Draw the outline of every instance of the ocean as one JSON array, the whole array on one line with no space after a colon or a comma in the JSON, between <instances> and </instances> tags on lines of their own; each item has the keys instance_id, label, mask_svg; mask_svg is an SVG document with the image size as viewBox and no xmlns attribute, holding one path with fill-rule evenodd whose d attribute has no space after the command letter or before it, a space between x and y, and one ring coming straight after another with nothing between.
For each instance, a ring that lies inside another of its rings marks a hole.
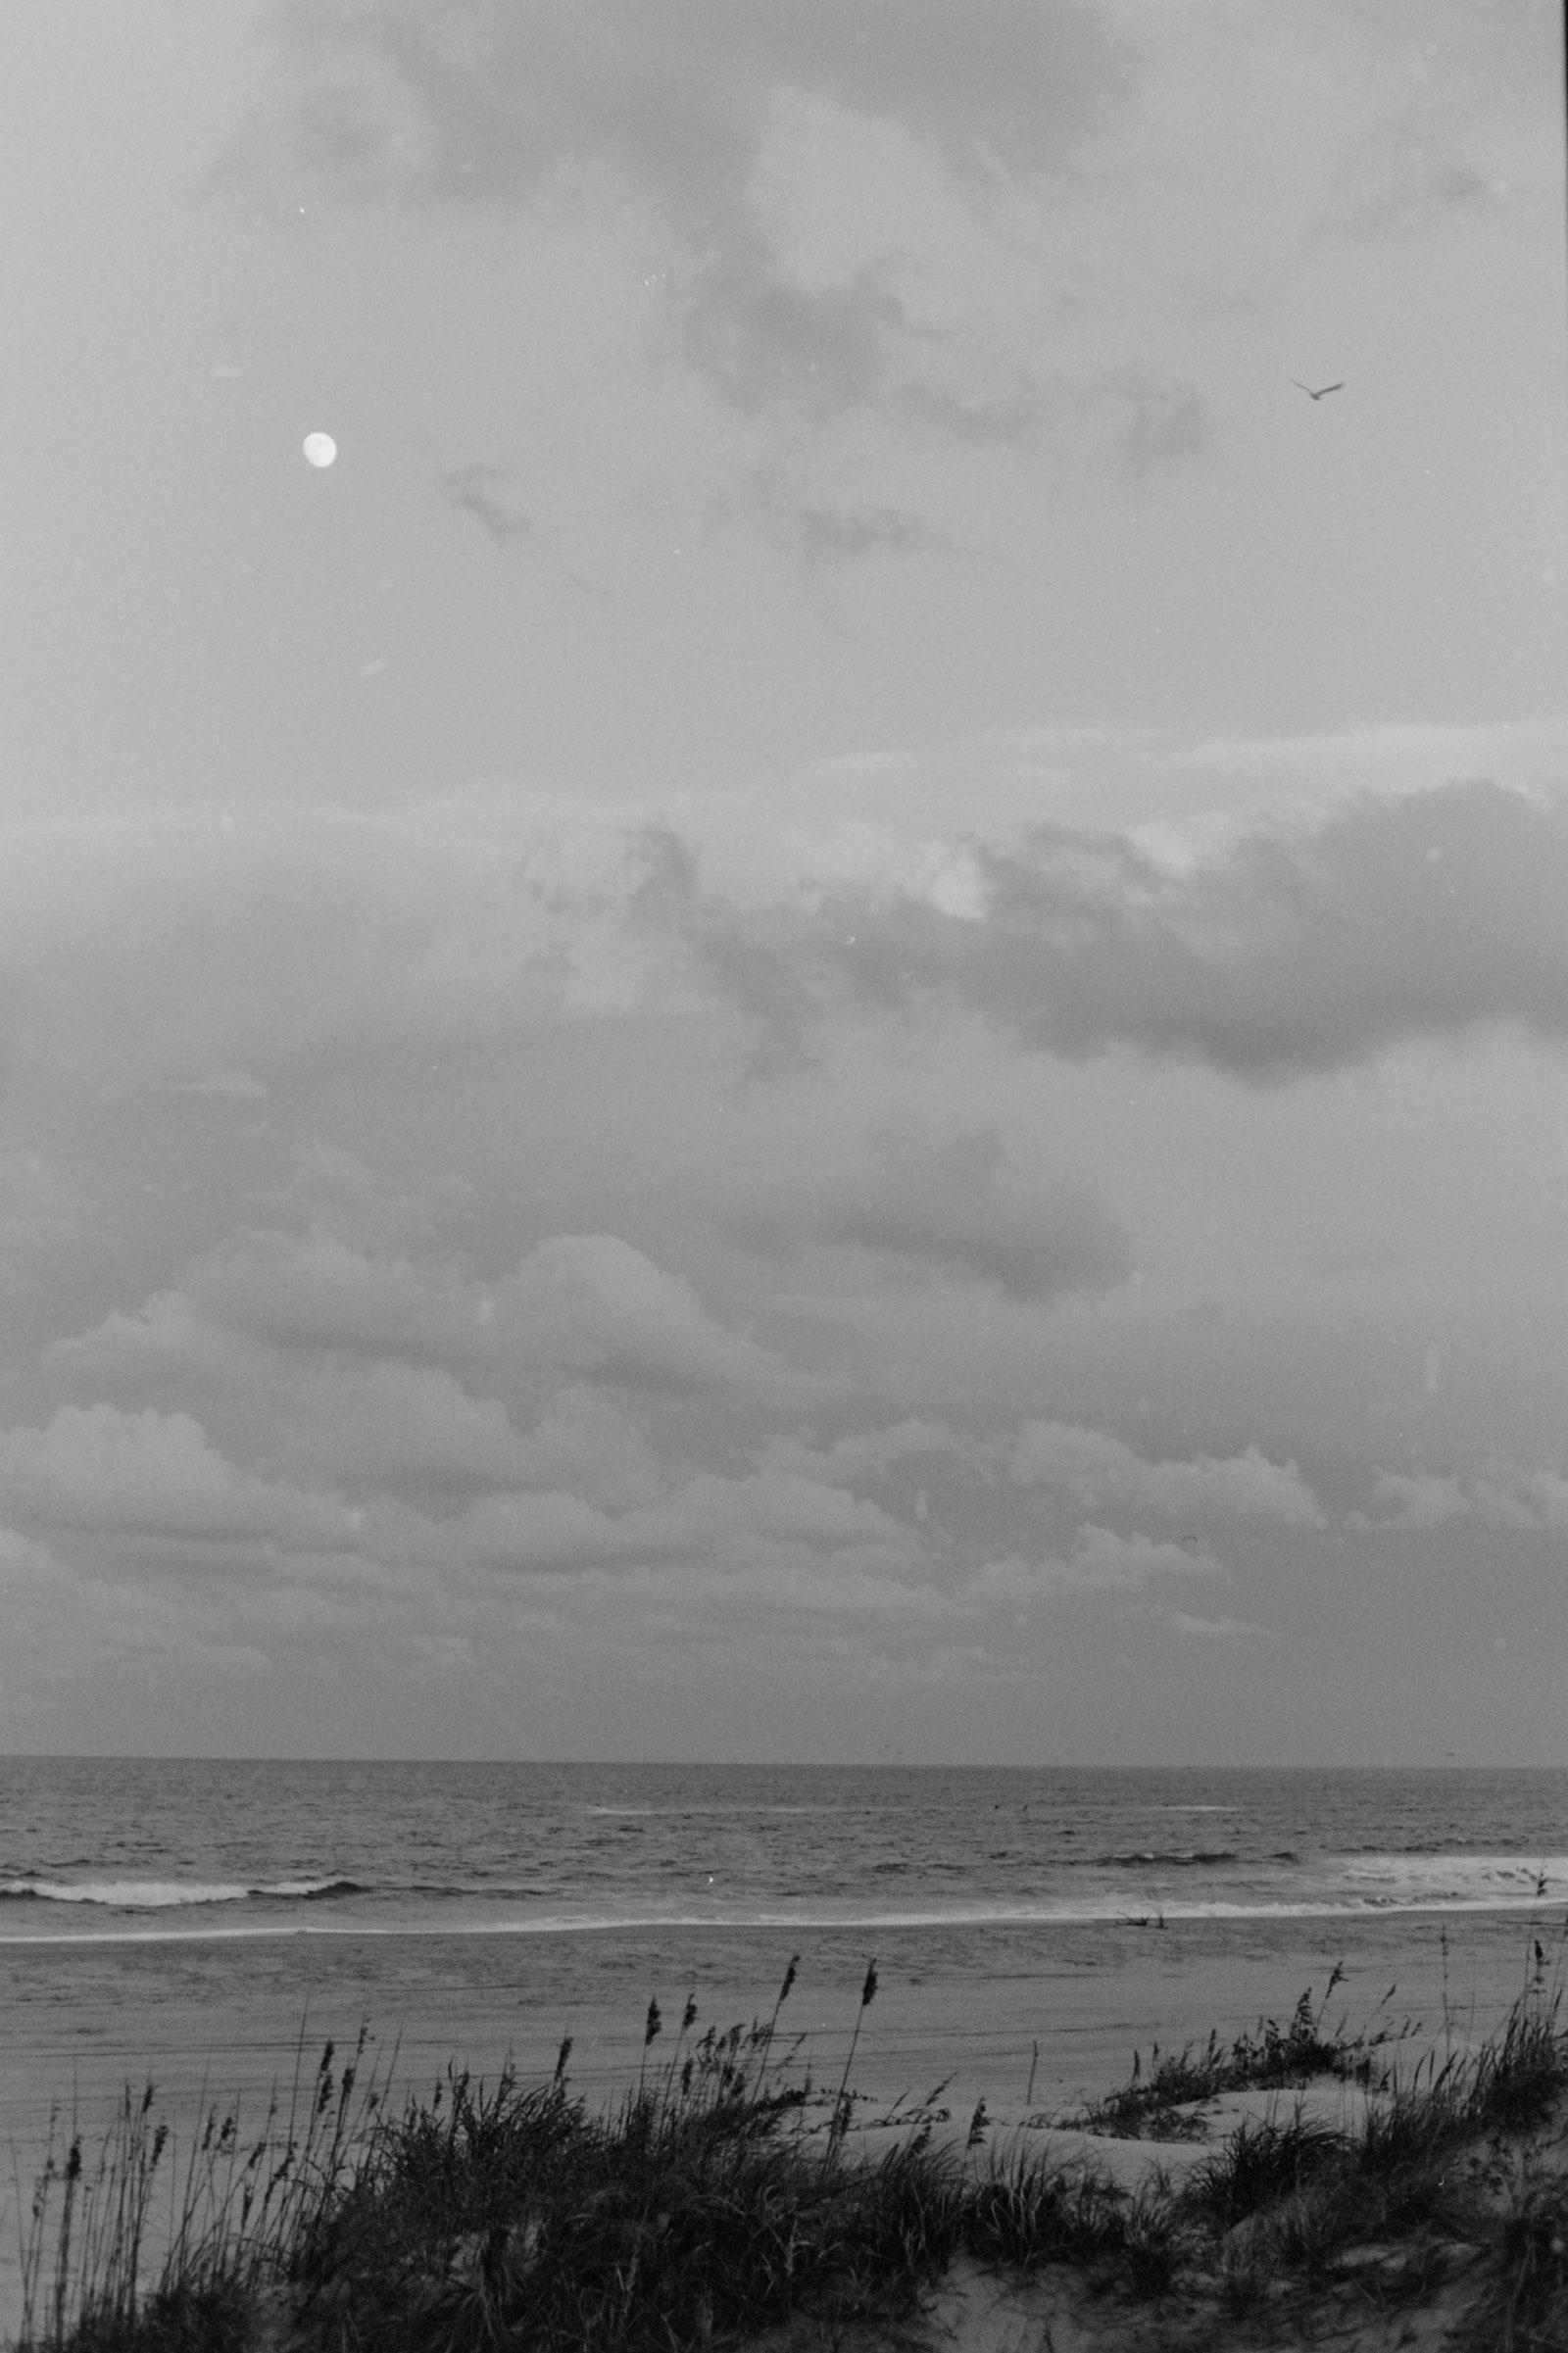
<instances>
[{"instance_id":1,"label":"ocean","mask_svg":"<svg viewBox=\"0 0 1568 2353\"><path fill-rule=\"evenodd\" d=\"M1333 2016L1492 2021L1520 1984L1538 1940L1555 1963L1568 1914L1568 1772L897 1769L0 1759L0 2127L24 2184L54 2108L104 2123L120 2088L149 2082L175 2119L214 2099L264 2106L268 2087L330 2035L344 2046L367 2021L383 2071L426 2089L450 2060L493 2075L506 2060L547 2073L567 2034L576 2087L609 2097L635 2073L649 1999L720 2027L767 2014L792 1955L800 1972L782 2020L823 2069L843 2054L868 1960L878 1963L879 1996L862 2025L856 2081L886 2098L952 2079L954 2099L1065 2104L1124 2080L1135 2046L1172 2045L1279 2014L1343 1967Z\"/></svg>"}]
</instances>

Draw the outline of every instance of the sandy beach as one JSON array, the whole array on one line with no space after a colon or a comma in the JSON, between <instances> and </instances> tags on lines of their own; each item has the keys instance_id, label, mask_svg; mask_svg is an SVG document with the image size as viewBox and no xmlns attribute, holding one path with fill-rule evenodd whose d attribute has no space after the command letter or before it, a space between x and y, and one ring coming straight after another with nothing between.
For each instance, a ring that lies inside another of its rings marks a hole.
<instances>
[{"instance_id":1,"label":"sandy beach","mask_svg":"<svg viewBox=\"0 0 1568 2353\"><path fill-rule=\"evenodd\" d=\"M450 2062L493 2079L510 2056L524 2080L547 2078L569 2034L571 2086L594 2103L615 2098L637 2075L647 2001L656 1996L672 2016L689 1995L704 2024L720 2027L768 2015L787 1956L755 1936L664 1933L615 1940L611 1987L590 2005L571 1997L584 1964L570 1937L364 1938L321 1936L98 1945L79 1939L9 1947L4 2011L4 2129L24 2186L38 2167L51 2110L76 2116L89 2147L122 2088L154 2083L159 2111L187 2135L206 2101L259 2123L272 2084L287 2084L303 2050L307 2076L328 2036L347 2048L364 2019L392 2090L427 2095ZM1021 2133L1058 2158L1102 2166L1131 2187L1152 2169L1176 2177L1200 2145L1102 2138L1046 2127L1125 2082L1135 2053L1235 2034L1266 2017L1284 2020L1308 1986L1319 1999L1334 1968L1345 1970L1332 2008L1352 2033L1412 2024L1406 2065L1500 2018L1528 1976L1533 1936L1515 1916L1480 1915L1301 1923L1200 1923L1033 1933L905 1932L880 1938L877 1998L862 2020L853 2072L860 2121L929 2098L956 2119L985 2103L989 2147ZM780 2034L805 2037L801 2057L820 2083L834 2081L846 2054L866 1954L862 1936L806 1937ZM0 2234L0 2329L15 2327L18 2290L15 2203ZM1259 2108L1254 2094L1206 2118L1209 2144ZM1354 2097L1340 2085L1312 2098L1346 2122Z\"/></svg>"},{"instance_id":2,"label":"sandy beach","mask_svg":"<svg viewBox=\"0 0 1568 2353\"><path fill-rule=\"evenodd\" d=\"M1339 2007L1335 1984L1231 2036L1220 2009L1207 2013L1217 2040L1194 2029L1191 2056L1146 2043L1132 2072L1105 2078L1092 2106L1063 2098L1062 2059L1031 2045L1027 2084L1007 2097L1003 2053L1019 2021L1004 1990L983 2015L941 2027L930 1983L869 1969L861 1984L853 2041L753 2034L739 2045L747 2104L809 2072L805 2098L784 2137L778 2194L872 2210L903 2200L904 2269L830 2299L805 2288L781 2326L718 2328L701 2317L695 2341L754 2342L773 2353L1153 2353L1153 2348L1325 2343L1363 2353L1389 2348L1551 2346L1568 2312L1568 2271L1561 2254L1568 2184L1568 2045L1543 1945L1532 1975L1500 2004L1471 1990L1418 2023L1406 2009ZM661 2069L657 2003L633 2035L590 2034L591 2082L525 2096L519 2115L604 2117L615 2145L631 2147L634 2084L669 2169L665 2187L651 2174L632 2237L658 2239L697 2189L678 2185L704 2146L704 2098L724 2099L736 2038L700 2038L695 1997L687 1998ZM549 2225L498 2180L507 2220L481 2232L453 2230L423 2257L395 2237L398 2259L432 2264L419 2343L466 2344L472 2328L442 2312L491 2311L508 2343L536 2282ZM247 2287L240 2342L275 2353L310 2353L354 2296L353 2232L334 2226L338 2280L318 2310L307 2282ZM487 2141L485 2094L450 2081L434 2147ZM302 2116L327 2117L349 2053L311 2046ZM412 2061L366 2049L366 2082L416 2084L418 2048ZM22 2323L21 2273L8 2273L0 2326L8 2344ZM1171 1973L1121 1989L1124 2002L1174 2001ZM742 2168L768 2161L772 2128L734 2139ZM893 2091L892 2049L919 2084L945 2055L947 2079ZM92 2175L91 2099L78 2080L77 2112ZM1081 2002L1079 2055L1103 2045ZM368 2309L353 2316L352 2342L378 2342ZM630 2280L674 2257L633 2259ZM580 2198L575 2228L611 2191ZM1188 1954L1188 1998L1196 1999L1200 1960ZM882 2036L869 2023L886 1992Z\"/></svg>"},{"instance_id":3,"label":"sandy beach","mask_svg":"<svg viewBox=\"0 0 1568 2353\"><path fill-rule=\"evenodd\" d=\"M290 2069L299 2037L351 2039L364 2020L384 2049L397 2043L399 2079L422 2087L452 2060L493 2074L510 2054L523 2073L549 2073L564 2035L573 2037L572 2077L587 2089L623 2082L650 1996L668 2004L694 1994L705 2022L725 2025L767 2012L791 1949L802 1956L787 2022L828 2068L843 2051L865 1960L877 1958L881 1990L857 2058L864 2088L886 2098L953 2076L957 2095L1002 2106L1021 2096L1033 2066L1040 2096L1063 2103L1118 2080L1136 2048L1230 2033L1284 2006L1342 1967L1341 2006L1362 2019L1395 1987L1391 2010L1420 2018L1500 2012L1528 1974L1532 1936L1557 1934L1556 1915L1533 1925L1516 1914L1375 1914L1325 1921L1174 1922L1165 1929L1109 1923L1029 1930L948 1928L875 1932L629 1931L583 1940L569 1935L365 1937L303 1934L284 1937L27 1941L6 1947L0 2013L0 2127L13 2139L30 2136L74 2092L84 2116L150 2079L176 2104L200 2090L256 2095ZM596 1999L582 2000L591 1951Z\"/></svg>"}]
</instances>

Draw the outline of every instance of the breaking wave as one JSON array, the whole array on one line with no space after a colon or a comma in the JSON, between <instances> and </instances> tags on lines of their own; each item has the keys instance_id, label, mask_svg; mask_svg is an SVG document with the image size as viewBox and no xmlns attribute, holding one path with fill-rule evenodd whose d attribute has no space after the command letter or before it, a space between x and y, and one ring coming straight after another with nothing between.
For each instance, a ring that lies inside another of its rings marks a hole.
<instances>
[{"instance_id":1,"label":"breaking wave","mask_svg":"<svg viewBox=\"0 0 1568 2353\"><path fill-rule=\"evenodd\" d=\"M1204 1850L1153 1850L1138 1849L1115 1852L1093 1858L1094 1867L1147 1867L1169 1868L1216 1867L1237 1862L1239 1853L1234 1849Z\"/></svg>"},{"instance_id":2,"label":"breaking wave","mask_svg":"<svg viewBox=\"0 0 1568 2353\"><path fill-rule=\"evenodd\" d=\"M0 1901L32 1901L103 1906L122 1910L159 1910L270 1899L296 1901L364 1893L361 1884L346 1879L242 1884L140 1880L63 1882L40 1878L26 1878L0 1882Z\"/></svg>"}]
</instances>

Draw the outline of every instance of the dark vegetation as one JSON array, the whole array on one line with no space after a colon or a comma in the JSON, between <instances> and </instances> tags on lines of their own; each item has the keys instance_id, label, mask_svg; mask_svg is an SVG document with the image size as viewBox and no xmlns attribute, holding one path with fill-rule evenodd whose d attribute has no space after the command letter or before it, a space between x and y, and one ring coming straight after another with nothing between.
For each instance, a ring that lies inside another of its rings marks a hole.
<instances>
[{"instance_id":1,"label":"dark vegetation","mask_svg":"<svg viewBox=\"0 0 1568 2353\"><path fill-rule=\"evenodd\" d=\"M549 2083L523 2083L508 2069L489 2086L452 2069L430 2098L393 2109L359 2044L342 2064L330 2044L253 2138L213 2110L181 2159L151 2094L125 2098L96 2160L84 2160L79 2134L46 2165L24 2216L25 2353L552 2353L559 2347L653 2353L738 2343L792 2319L817 2325L829 2342L858 2322L908 2320L956 2257L1023 2275L1061 2265L1124 2314L1144 2308L1163 2344L1202 2315L1211 2342L1229 2321L1327 2293L1413 2301L1458 2273L1471 2281L1471 2343L1519 2350L1568 2344L1568 2177L1541 2171L1538 2144L1568 2089L1568 2029L1539 1968L1502 2027L1477 2049L1398 2075L1388 2031L1352 2035L1304 1996L1287 2023L1136 2066L1127 2087L1072 2122L1105 2132L1195 2130L1182 2104L1262 2086L1282 2096L1170 2181L1157 2171L1134 2192L1089 2164L1062 2164L1027 2134L991 2142L981 2105L964 2135L931 2100L899 2116L903 2134L873 2156L859 2140L849 2060L836 2089L817 2087L776 2033L795 1963L767 2021L699 2035L692 2002L655 2064L664 2023L650 2003L639 2079L614 2109L594 2112L570 2089L568 2042ZM1336 2130L1290 2102L1291 2089L1332 2078L1368 2090L1362 2122ZM855 2034L877 1988L874 1966L862 1985Z\"/></svg>"},{"instance_id":2,"label":"dark vegetation","mask_svg":"<svg viewBox=\"0 0 1568 2353\"><path fill-rule=\"evenodd\" d=\"M1225 2044L1212 2031L1205 2043L1163 2055L1155 2042L1146 2074L1141 2054L1135 2053L1129 2083L1069 2120L1080 2129L1106 2136L1174 2139L1203 2136L1202 2119L1190 2113L1191 2105L1236 2089L1298 2087L1326 2076L1367 2086L1384 2079L1382 2054L1413 2031L1410 2020L1350 2034L1344 2019L1331 2031L1326 2026L1326 2008L1344 1975L1336 1967L1315 2012L1310 1989L1304 1990L1285 2027L1268 2018ZM1393 1986L1377 2008L1384 2011L1396 1989Z\"/></svg>"}]
</instances>

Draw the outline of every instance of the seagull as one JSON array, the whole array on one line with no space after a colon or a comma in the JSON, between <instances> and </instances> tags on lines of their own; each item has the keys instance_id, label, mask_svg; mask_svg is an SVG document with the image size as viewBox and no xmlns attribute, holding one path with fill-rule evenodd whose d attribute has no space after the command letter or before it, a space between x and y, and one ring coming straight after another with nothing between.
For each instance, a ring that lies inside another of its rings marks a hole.
<instances>
[{"instance_id":1,"label":"seagull","mask_svg":"<svg viewBox=\"0 0 1568 2353\"><path fill-rule=\"evenodd\" d=\"M1310 399L1315 402L1332 393L1344 388L1344 379L1315 389L1303 383L1298 379L1289 378L1291 382L1307 394Z\"/></svg>"}]
</instances>

